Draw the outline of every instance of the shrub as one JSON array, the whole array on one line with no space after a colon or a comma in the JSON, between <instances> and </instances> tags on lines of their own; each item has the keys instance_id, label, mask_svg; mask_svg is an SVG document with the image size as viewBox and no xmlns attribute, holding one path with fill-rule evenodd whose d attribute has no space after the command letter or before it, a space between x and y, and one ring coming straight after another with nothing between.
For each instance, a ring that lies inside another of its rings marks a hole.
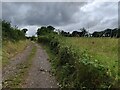
<instances>
[{"instance_id":1,"label":"shrub","mask_svg":"<svg viewBox=\"0 0 120 90\"><path fill-rule=\"evenodd\" d=\"M25 34L24 32L19 29L15 27L12 27L11 23L7 21L3 20L4 21L0 21L1 24L2 22L2 34L3 40L6 40L17 41L21 40L26 39Z\"/></svg>"}]
</instances>

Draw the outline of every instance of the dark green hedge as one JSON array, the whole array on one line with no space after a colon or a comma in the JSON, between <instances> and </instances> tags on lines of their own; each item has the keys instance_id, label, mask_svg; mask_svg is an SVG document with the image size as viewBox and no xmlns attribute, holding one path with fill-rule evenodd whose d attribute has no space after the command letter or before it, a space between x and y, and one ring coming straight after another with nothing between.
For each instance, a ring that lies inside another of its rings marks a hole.
<instances>
[{"instance_id":1,"label":"dark green hedge","mask_svg":"<svg viewBox=\"0 0 120 90\"><path fill-rule=\"evenodd\" d=\"M0 19L0 23L2 24L2 39L5 40L18 41L22 39L26 39L25 34L25 33L16 27L12 27L11 23L7 21L3 20L2 22Z\"/></svg>"}]
</instances>

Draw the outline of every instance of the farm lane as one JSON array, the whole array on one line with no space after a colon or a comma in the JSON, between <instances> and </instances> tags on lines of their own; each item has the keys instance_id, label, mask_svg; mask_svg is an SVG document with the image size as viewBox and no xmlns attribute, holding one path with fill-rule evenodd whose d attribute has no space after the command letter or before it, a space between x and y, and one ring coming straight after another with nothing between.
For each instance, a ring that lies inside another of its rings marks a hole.
<instances>
[{"instance_id":1,"label":"farm lane","mask_svg":"<svg viewBox=\"0 0 120 90\"><path fill-rule=\"evenodd\" d=\"M46 51L42 49L40 45L36 44L37 50L37 52L33 60L34 60L33 63L33 64L30 70L29 69L29 74L24 84L23 83L23 88L58 88L56 80L54 76L52 76L50 72L51 72L51 68L50 64L48 60L48 56L46 52L44 52Z\"/></svg>"},{"instance_id":2,"label":"farm lane","mask_svg":"<svg viewBox=\"0 0 120 90\"><path fill-rule=\"evenodd\" d=\"M2 72L2 80L3 78L2 82L5 83L9 82L9 78L12 76L13 76L17 73L19 73L19 70L17 68L18 64L19 66L20 64L25 62L29 56L29 55L31 52L33 47L36 46L37 48L37 49L34 56L33 56L32 60L32 64L28 71L26 72L29 72L25 75L25 79L24 82L20 83L20 88L58 88L57 83L57 82L54 76L52 76L50 72L51 68L50 64L48 60L48 56L46 52L41 48L41 46L36 43L32 43L28 46L27 46L25 50L21 53L20 53L10 60L10 64L9 64L5 67L3 67ZM5 87L3 83L3 88L6 87L6 85Z\"/></svg>"},{"instance_id":3,"label":"farm lane","mask_svg":"<svg viewBox=\"0 0 120 90\"><path fill-rule=\"evenodd\" d=\"M16 55L15 57L11 58L11 60L9 60L10 62L8 65L2 68L2 80L3 78L2 82L7 81L8 78L13 75L18 71L17 69L17 65L25 61L30 53L33 47L32 42L30 45L29 43L29 47L28 45L25 50L22 52Z\"/></svg>"}]
</instances>

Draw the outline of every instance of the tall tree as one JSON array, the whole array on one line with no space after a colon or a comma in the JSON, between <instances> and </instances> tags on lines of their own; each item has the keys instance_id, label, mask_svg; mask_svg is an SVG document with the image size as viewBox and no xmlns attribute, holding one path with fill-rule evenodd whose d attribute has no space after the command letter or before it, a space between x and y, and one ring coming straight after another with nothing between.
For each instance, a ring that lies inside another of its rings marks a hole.
<instances>
[{"instance_id":1,"label":"tall tree","mask_svg":"<svg viewBox=\"0 0 120 90\"><path fill-rule=\"evenodd\" d=\"M84 27L80 29L82 33L81 37L82 35L83 37L88 33L86 29Z\"/></svg>"},{"instance_id":2,"label":"tall tree","mask_svg":"<svg viewBox=\"0 0 120 90\"><path fill-rule=\"evenodd\" d=\"M29 30L25 28L21 30L26 34L26 32Z\"/></svg>"},{"instance_id":3,"label":"tall tree","mask_svg":"<svg viewBox=\"0 0 120 90\"><path fill-rule=\"evenodd\" d=\"M47 26L47 29L51 31L49 32L54 31L55 28L52 26Z\"/></svg>"},{"instance_id":4,"label":"tall tree","mask_svg":"<svg viewBox=\"0 0 120 90\"><path fill-rule=\"evenodd\" d=\"M36 34L39 36L40 35L45 35L49 33L54 32L54 28L55 29L53 26L49 26L45 27L44 26L40 28L39 27Z\"/></svg>"}]
</instances>

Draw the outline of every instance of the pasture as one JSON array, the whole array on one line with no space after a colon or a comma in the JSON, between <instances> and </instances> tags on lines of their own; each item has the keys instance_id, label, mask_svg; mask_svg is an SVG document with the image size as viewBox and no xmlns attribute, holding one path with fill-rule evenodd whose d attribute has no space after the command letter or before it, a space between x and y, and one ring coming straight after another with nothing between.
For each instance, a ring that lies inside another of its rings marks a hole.
<instances>
[{"instance_id":1,"label":"pasture","mask_svg":"<svg viewBox=\"0 0 120 90\"><path fill-rule=\"evenodd\" d=\"M114 75L117 79L118 67L118 54L119 56L118 49L118 39L114 38L86 38L70 37L65 37L64 42L67 45L69 45L73 47L77 50L86 51L91 57L95 59L95 61L97 61L104 65L108 68L109 68L111 73L114 74Z\"/></svg>"}]
</instances>

